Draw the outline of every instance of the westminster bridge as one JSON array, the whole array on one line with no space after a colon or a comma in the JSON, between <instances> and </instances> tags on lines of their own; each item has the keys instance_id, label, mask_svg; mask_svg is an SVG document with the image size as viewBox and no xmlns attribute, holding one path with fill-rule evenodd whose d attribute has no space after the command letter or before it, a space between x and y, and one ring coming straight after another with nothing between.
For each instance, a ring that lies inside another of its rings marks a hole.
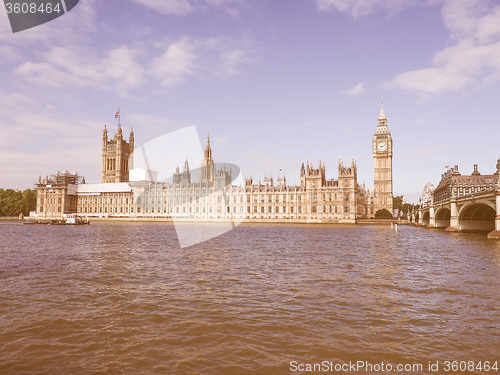
<instances>
[{"instance_id":1,"label":"westminster bridge","mask_svg":"<svg viewBox=\"0 0 500 375\"><path fill-rule=\"evenodd\" d=\"M443 174L440 182L436 188L427 192L427 196L422 200L416 221L421 225L431 228L443 228L449 231L479 231L488 232L488 238L500 238L500 187L499 183L500 167L500 158L497 163L497 171L491 175L480 175L476 164L471 175L460 175L457 165Z\"/></svg>"}]
</instances>

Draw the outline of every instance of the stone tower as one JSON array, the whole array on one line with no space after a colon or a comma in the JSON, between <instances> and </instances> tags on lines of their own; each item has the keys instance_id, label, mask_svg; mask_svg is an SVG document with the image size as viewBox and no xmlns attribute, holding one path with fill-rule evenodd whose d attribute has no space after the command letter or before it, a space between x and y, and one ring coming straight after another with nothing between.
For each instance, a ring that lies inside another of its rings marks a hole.
<instances>
[{"instance_id":1,"label":"stone tower","mask_svg":"<svg viewBox=\"0 0 500 375\"><path fill-rule=\"evenodd\" d=\"M382 102L380 114L378 120L378 125L373 138L373 144L372 149L374 160L374 213L382 209L387 209L392 215L393 211L393 182L392 169L393 143L390 131L387 126L387 120Z\"/></svg>"},{"instance_id":2,"label":"stone tower","mask_svg":"<svg viewBox=\"0 0 500 375\"><path fill-rule=\"evenodd\" d=\"M118 128L113 138L109 140L106 125L104 127L102 139L102 157L101 180L102 183L108 183L129 182L129 172L133 167L133 158L131 156L134 149L134 134L132 128L131 130L128 143L123 137L121 124L118 124Z\"/></svg>"},{"instance_id":3,"label":"stone tower","mask_svg":"<svg viewBox=\"0 0 500 375\"><path fill-rule=\"evenodd\" d=\"M208 183L213 186L214 176L214 172L215 166L212 157L212 152L210 144L209 134L207 134L207 140L204 155L204 159L201 166L201 172L200 183Z\"/></svg>"},{"instance_id":4,"label":"stone tower","mask_svg":"<svg viewBox=\"0 0 500 375\"><path fill-rule=\"evenodd\" d=\"M340 202L342 206L343 219L355 222L356 218L357 208L357 166L353 159L350 166L345 166L339 159L338 172L338 182L339 190L341 194L340 198Z\"/></svg>"},{"instance_id":5,"label":"stone tower","mask_svg":"<svg viewBox=\"0 0 500 375\"><path fill-rule=\"evenodd\" d=\"M189 184L191 181L191 173L190 173L188 160L186 159L185 163L184 164L181 180Z\"/></svg>"},{"instance_id":6,"label":"stone tower","mask_svg":"<svg viewBox=\"0 0 500 375\"><path fill-rule=\"evenodd\" d=\"M309 189L313 189L320 188L325 185L326 175L326 171L325 164L320 161L317 169L315 168L307 162L306 168L302 162L300 177L300 182L301 186L304 186Z\"/></svg>"}]
</instances>

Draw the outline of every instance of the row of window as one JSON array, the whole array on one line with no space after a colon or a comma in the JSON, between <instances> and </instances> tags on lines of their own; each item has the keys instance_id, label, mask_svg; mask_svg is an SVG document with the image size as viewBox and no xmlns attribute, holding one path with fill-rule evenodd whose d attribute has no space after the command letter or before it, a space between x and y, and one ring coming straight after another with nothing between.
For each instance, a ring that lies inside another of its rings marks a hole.
<instances>
[{"instance_id":1,"label":"row of window","mask_svg":"<svg viewBox=\"0 0 500 375\"><path fill-rule=\"evenodd\" d=\"M168 194L166 197L159 194L144 194L137 199L137 205L152 203L157 201L159 205L164 198L164 203L172 205L196 201L198 204L201 198L203 203L214 203L214 194L209 194L202 196L194 194ZM247 194L247 203L284 202L282 203L298 201L296 203L302 203L303 199L302 195L297 195L295 200L295 195L253 195ZM345 201L349 200L349 192L345 192L341 194L333 193L312 193L309 198L314 202L318 201L333 202L342 199ZM227 203L236 203L238 202L243 203L244 199L243 195L225 195L225 199ZM108 204L117 203L123 203L128 204L128 197L124 203L123 198L118 201L111 198L106 198L104 203ZM97 203L97 198L83 198L82 203ZM216 203L221 203L223 199L223 195L218 195L216 199Z\"/></svg>"},{"instance_id":2,"label":"row of window","mask_svg":"<svg viewBox=\"0 0 500 375\"><path fill-rule=\"evenodd\" d=\"M56 211L56 207L46 206L45 208L45 212L48 213L52 212L53 213L58 212L56 213L60 213L62 212L62 208L61 206L57 206L57 210ZM42 213L44 212L44 206L40 206L39 208L39 212Z\"/></svg>"},{"instance_id":3,"label":"row of window","mask_svg":"<svg viewBox=\"0 0 500 375\"><path fill-rule=\"evenodd\" d=\"M81 198L80 200L80 204L114 204L112 203L119 204L124 204L128 205L129 203L129 199L128 197L124 198L124 197L117 198L107 197L92 198L88 197L90 198Z\"/></svg>"},{"instance_id":4,"label":"row of window","mask_svg":"<svg viewBox=\"0 0 500 375\"><path fill-rule=\"evenodd\" d=\"M286 201L295 202L294 195L289 196L288 195L289 199L287 199L287 195L274 195L276 196L270 195L254 195L253 203L258 203L260 199L260 202L263 203L266 201L265 197L267 197L267 202L271 203L272 202L277 202L275 203L282 202L288 202ZM297 202L300 203L302 202L302 196L298 194L297 198ZM247 197L247 203L251 203L251 197L249 194Z\"/></svg>"},{"instance_id":5,"label":"row of window","mask_svg":"<svg viewBox=\"0 0 500 375\"><path fill-rule=\"evenodd\" d=\"M456 194L462 195L467 194L471 194L476 192L480 192L489 189L487 188L491 188L491 186L485 185L486 186L468 187L464 187L454 188L454 192L456 196Z\"/></svg>"},{"instance_id":6,"label":"row of window","mask_svg":"<svg viewBox=\"0 0 500 375\"><path fill-rule=\"evenodd\" d=\"M436 202L447 200L451 197L452 189L455 196L460 196L482 192L492 187L487 185L474 186L468 187L467 185L464 187L461 186L452 188L450 187L445 190L439 191L434 193L434 198Z\"/></svg>"},{"instance_id":7,"label":"row of window","mask_svg":"<svg viewBox=\"0 0 500 375\"><path fill-rule=\"evenodd\" d=\"M95 206L91 206L89 207L78 207L78 212L81 213L112 213L110 214L117 213L123 213L128 214L130 211L130 213L134 213L134 207L121 207ZM140 208L137 208L137 213L140 213Z\"/></svg>"},{"instance_id":8,"label":"row of window","mask_svg":"<svg viewBox=\"0 0 500 375\"><path fill-rule=\"evenodd\" d=\"M200 198L192 198L189 196L180 196L182 197L170 198L163 202L170 205L188 203L194 201L199 204ZM158 199L156 203L161 204L161 199L153 198L142 197L137 199L137 204L153 204ZM219 196L215 199L211 196L201 198L202 204L203 203L213 203L215 200L219 205L223 200L222 196ZM276 202L277 203L282 202L286 204L287 200L286 196L279 197L279 196L272 200L272 196L267 196L267 202L270 203ZM243 203L243 196L235 197L226 196L226 203L237 203ZM337 201L339 197L337 194L329 194L331 195L322 194L323 201L331 201L329 202ZM254 196L253 203L265 203L266 199L261 195L259 200L258 196ZM349 201L349 193L344 193L342 197L344 201ZM312 194L311 199L314 202L318 201L318 197L316 194ZM302 203L302 196L297 196L297 203ZM251 197L247 195L247 203L252 203ZM295 202L293 195L288 202Z\"/></svg>"},{"instance_id":9,"label":"row of window","mask_svg":"<svg viewBox=\"0 0 500 375\"><path fill-rule=\"evenodd\" d=\"M106 161L106 170L108 171L112 171L116 170L116 159L114 158L107 158ZM128 159L122 159L121 162L121 166L120 170L128 171Z\"/></svg>"},{"instance_id":10,"label":"row of window","mask_svg":"<svg viewBox=\"0 0 500 375\"><path fill-rule=\"evenodd\" d=\"M344 206L342 211L342 207L332 206L333 205L327 206L320 206L320 207L313 205L311 208L311 213L325 213L323 214L332 213L342 213L349 214L350 210L349 206ZM259 213L263 214L268 213L282 213L284 214L289 213L294 214L294 207L292 206L288 208L284 205L280 210L280 206L276 206L273 211L273 207L268 207L267 211L266 213L265 207L260 207L259 211L257 206L253 208L253 213L255 214ZM306 213L306 207L299 206L296 213ZM251 212L251 207L247 207L247 213L250 214Z\"/></svg>"},{"instance_id":11,"label":"row of window","mask_svg":"<svg viewBox=\"0 0 500 375\"><path fill-rule=\"evenodd\" d=\"M224 212L224 206L211 207L182 207L176 206L171 209L166 207L161 208L155 207L145 207L142 213L163 213L167 214L178 213L190 214L195 213L220 213ZM91 214L94 213L116 213L125 214L134 213L134 207L113 207L92 206L88 207L79 207L78 212ZM271 207L262 207L253 206L253 213L284 213L306 213L306 208L298 205L296 212L294 207L279 206ZM310 207L312 213L349 213L350 211L349 204L343 207L330 205L326 206L318 206L314 205ZM244 213L244 206L227 206L227 213ZM248 215L252 213L252 208L248 206L247 211ZM137 213L141 213L141 208L137 206ZM61 212L61 206L57 212ZM40 211L43 212L43 206Z\"/></svg>"},{"instance_id":12,"label":"row of window","mask_svg":"<svg viewBox=\"0 0 500 375\"><path fill-rule=\"evenodd\" d=\"M57 204L62 204L62 197L58 197L56 200L56 197L48 197L45 201L44 197L40 197L40 206L44 206L44 202L45 203L48 205L55 205L57 200Z\"/></svg>"}]
</instances>

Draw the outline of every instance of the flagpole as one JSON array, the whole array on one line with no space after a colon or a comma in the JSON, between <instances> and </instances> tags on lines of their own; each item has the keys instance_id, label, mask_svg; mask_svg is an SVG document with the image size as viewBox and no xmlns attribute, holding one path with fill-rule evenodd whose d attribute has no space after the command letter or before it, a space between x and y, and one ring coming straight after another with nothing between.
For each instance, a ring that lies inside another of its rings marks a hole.
<instances>
[{"instance_id":1,"label":"flagpole","mask_svg":"<svg viewBox=\"0 0 500 375\"><path fill-rule=\"evenodd\" d=\"M121 127L121 108L119 105L118 118L118 127Z\"/></svg>"}]
</instances>

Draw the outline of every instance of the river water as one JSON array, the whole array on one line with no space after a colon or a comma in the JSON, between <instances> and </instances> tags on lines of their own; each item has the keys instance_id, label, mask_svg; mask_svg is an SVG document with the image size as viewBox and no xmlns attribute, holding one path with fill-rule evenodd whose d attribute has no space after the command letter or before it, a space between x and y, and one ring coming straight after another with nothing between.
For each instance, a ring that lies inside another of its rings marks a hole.
<instances>
[{"instance_id":1,"label":"river water","mask_svg":"<svg viewBox=\"0 0 500 375\"><path fill-rule=\"evenodd\" d=\"M445 371L446 361L473 361L475 365L500 361L500 242L486 239L483 235L448 233L401 225L397 234L387 226L349 225L243 225L215 239L184 249L179 248L173 225L164 223L135 223L95 222L88 226L23 226L16 222L1 222L0 230L0 374L272 374L317 373L355 373L352 368L336 371L335 365L363 363L356 373L481 374L500 374L500 370L478 368L473 371ZM423 366L401 371L395 367L399 364Z\"/></svg>"}]
</instances>

